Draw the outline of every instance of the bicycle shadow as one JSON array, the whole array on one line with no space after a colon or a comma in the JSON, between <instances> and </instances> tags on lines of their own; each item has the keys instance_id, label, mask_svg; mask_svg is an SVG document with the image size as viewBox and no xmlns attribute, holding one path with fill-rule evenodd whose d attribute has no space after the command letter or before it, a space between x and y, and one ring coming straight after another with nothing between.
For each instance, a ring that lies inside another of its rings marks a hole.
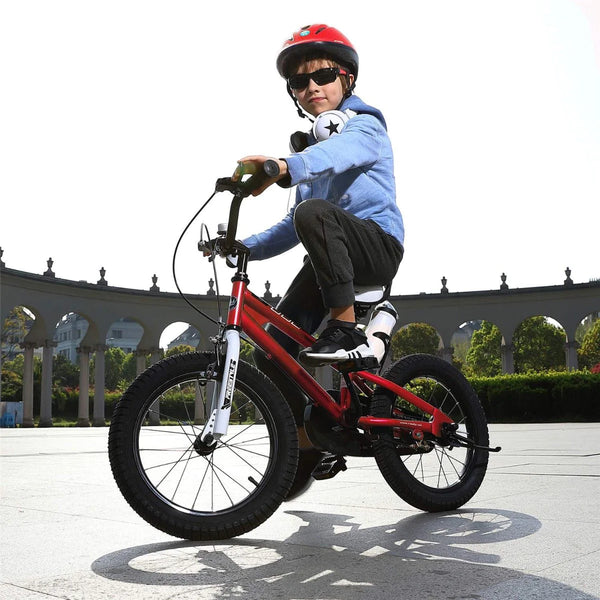
<instances>
[{"instance_id":1,"label":"bicycle shadow","mask_svg":"<svg viewBox=\"0 0 600 600\"><path fill-rule=\"evenodd\" d=\"M298 529L283 541L244 537L217 543L169 542L128 548L100 557L91 565L94 573L110 580L131 584L183 587L176 595L179 600L196 597L202 591L202 598L281 598L337 600L362 600L367 593L370 599L404 597L463 599L513 598L530 596L532 588L542 597L570 600L597 600L591 596L561 583L495 565L500 561L500 556L475 545L496 544L534 534L542 525L535 517L516 512L471 509L446 513L413 515L391 524L365 528L350 515L287 511L283 513L299 519Z\"/></svg>"}]
</instances>

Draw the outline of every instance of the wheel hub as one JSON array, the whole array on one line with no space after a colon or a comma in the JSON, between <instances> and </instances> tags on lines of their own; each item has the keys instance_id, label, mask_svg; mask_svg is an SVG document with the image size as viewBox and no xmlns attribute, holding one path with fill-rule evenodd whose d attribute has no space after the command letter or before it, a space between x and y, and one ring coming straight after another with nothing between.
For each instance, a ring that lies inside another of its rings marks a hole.
<instances>
[{"instance_id":1,"label":"wheel hub","mask_svg":"<svg viewBox=\"0 0 600 600\"><path fill-rule=\"evenodd\" d=\"M207 456L213 453L217 446L216 440L214 440L211 435L210 444L202 440L200 435L198 435L193 445L195 450L197 454L203 456Z\"/></svg>"}]
</instances>

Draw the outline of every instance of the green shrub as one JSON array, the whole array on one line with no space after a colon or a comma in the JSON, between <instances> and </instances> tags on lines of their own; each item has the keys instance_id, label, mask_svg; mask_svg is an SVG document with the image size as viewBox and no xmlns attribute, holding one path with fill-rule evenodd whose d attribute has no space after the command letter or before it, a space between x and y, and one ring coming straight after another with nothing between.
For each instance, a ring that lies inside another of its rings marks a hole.
<instances>
[{"instance_id":1,"label":"green shrub","mask_svg":"<svg viewBox=\"0 0 600 600\"><path fill-rule=\"evenodd\" d=\"M510 375L504 375L492 377L471 377L469 380L481 400L489 422L523 423L532 422L565 422L572 421L587 422L600 421L600 374L579 371L568 373L564 372ZM61 421L76 422L78 414L79 390L75 388L61 388L55 387L53 391L53 417L57 423ZM194 393L187 390L181 394L167 395L162 401L161 410L171 418L185 420L187 416L185 405L189 408L193 405ZM115 406L123 393L106 391L105 396L105 418L109 422ZM89 411L90 419L93 415L94 388L90 389ZM39 399L34 405L34 413L39 415ZM244 415L242 421L253 416Z\"/></svg>"},{"instance_id":2,"label":"green shrub","mask_svg":"<svg viewBox=\"0 0 600 600\"><path fill-rule=\"evenodd\" d=\"M566 373L560 372L519 375L505 375L494 377L474 377L469 380L480 398L489 422L546 422L569 421L600 421L600 376L586 372L578 372Z\"/></svg>"}]
</instances>

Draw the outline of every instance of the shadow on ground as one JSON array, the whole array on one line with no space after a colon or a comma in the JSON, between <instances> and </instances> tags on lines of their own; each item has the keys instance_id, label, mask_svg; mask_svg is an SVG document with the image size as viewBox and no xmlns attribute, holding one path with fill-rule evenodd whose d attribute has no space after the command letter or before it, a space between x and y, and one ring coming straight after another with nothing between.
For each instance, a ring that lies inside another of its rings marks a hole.
<instances>
[{"instance_id":1,"label":"shadow on ground","mask_svg":"<svg viewBox=\"0 0 600 600\"><path fill-rule=\"evenodd\" d=\"M143 586L167 586L182 587L173 597L182 600L189 598L265 598L347 600L409 597L430 598L487 600L513 598L559 598L563 600L597 600L587 594L557 582L497 566L500 560L498 544L534 534L542 525L534 517L516 512L471 509L447 513L414 515L391 524L362 528L355 518L344 515L286 511L298 519L298 529L284 541L254 539L248 536L216 543L171 542L127 548L98 558L91 567L96 574L114 581Z\"/></svg>"}]
</instances>

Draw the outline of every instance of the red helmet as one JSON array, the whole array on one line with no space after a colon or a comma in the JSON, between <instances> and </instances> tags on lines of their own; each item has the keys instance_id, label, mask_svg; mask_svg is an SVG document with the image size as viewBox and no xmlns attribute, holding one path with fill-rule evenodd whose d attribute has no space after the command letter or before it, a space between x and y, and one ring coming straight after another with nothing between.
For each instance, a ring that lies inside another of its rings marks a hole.
<instances>
[{"instance_id":1,"label":"red helmet","mask_svg":"<svg viewBox=\"0 0 600 600\"><path fill-rule=\"evenodd\" d=\"M289 39L285 41L277 59L277 69L281 76L286 78L290 75L288 69L291 60L311 52L322 52L346 68L357 78L359 62L358 55L350 41L338 30L325 24L316 24L303 27L292 35Z\"/></svg>"}]
</instances>

